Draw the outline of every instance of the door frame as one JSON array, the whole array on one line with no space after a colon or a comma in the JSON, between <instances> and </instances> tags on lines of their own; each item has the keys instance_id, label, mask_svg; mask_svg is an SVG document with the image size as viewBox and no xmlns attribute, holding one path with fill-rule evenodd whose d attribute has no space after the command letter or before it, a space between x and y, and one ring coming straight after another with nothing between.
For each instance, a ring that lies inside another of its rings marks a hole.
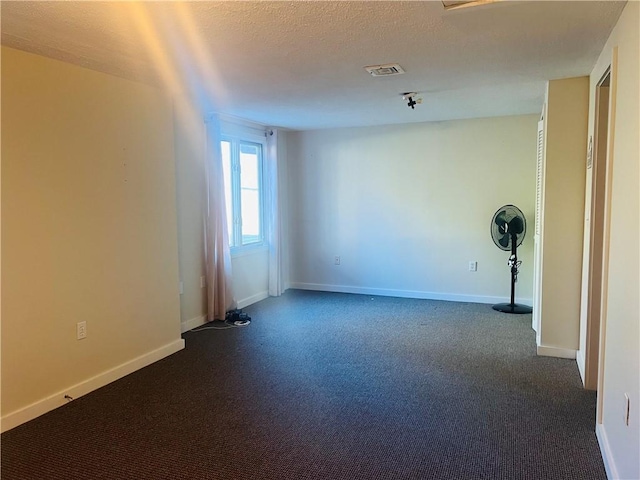
<instances>
[{"instance_id":1,"label":"door frame","mask_svg":"<svg viewBox=\"0 0 640 480\"><path fill-rule=\"evenodd\" d=\"M602 277L600 295L600 318L597 359L597 388L596 423L603 424L604 398L602 394L605 380L606 344L606 329L608 305L608 286L611 219L611 204L613 172L615 129L615 122L617 86L618 46L613 47L611 63L608 69L605 69L605 76L609 74L608 121L606 139L607 144L606 148L604 192L603 224L602 239ZM586 356L591 356L588 350Z\"/></svg>"}]
</instances>

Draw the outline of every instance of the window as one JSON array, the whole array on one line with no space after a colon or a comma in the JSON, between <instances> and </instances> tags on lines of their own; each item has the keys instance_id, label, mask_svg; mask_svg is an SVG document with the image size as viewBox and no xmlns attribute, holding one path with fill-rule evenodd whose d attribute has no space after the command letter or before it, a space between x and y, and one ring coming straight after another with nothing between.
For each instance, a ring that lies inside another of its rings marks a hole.
<instances>
[{"instance_id":1,"label":"window","mask_svg":"<svg viewBox=\"0 0 640 480\"><path fill-rule=\"evenodd\" d=\"M263 231L263 208L262 167L263 147L262 143L248 141L238 138L223 136L221 143L225 191L225 195L230 247L239 247L262 244L264 238Z\"/></svg>"}]
</instances>

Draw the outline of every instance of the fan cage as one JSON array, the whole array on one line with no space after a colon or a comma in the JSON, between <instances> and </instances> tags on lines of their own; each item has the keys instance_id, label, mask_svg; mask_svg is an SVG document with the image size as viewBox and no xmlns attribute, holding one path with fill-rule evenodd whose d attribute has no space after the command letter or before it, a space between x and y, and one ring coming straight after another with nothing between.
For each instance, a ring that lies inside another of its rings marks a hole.
<instances>
[{"instance_id":1,"label":"fan cage","mask_svg":"<svg viewBox=\"0 0 640 480\"><path fill-rule=\"evenodd\" d=\"M501 232L500 228L503 223L510 224L514 218L519 217L522 222L522 231L516 234L516 247L520 246L524 239L526 232L526 220L522 211L514 205L505 205L496 211L491 221L491 236L496 246L505 251L509 251L513 249L512 240L512 233L507 230Z\"/></svg>"}]
</instances>

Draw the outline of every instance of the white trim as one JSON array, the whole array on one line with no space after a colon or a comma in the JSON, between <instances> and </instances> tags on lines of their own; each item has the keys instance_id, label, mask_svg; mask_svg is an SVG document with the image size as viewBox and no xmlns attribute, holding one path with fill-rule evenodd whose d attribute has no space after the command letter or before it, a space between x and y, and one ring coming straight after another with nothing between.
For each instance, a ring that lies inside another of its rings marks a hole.
<instances>
[{"instance_id":1,"label":"white trim","mask_svg":"<svg viewBox=\"0 0 640 480\"><path fill-rule=\"evenodd\" d=\"M291 282L289 288L295 289L359 294L421 299L439 300L459 302L481 303L485 304L508 303L511 299L504 297L488 296L433 292L402 290L339 285L321 284L298 282ZM518 299L520 303L531 304L531 299Z\"/></svg>"},{"instance_id":2,"label":"white trim","mask_svg":"<svg viewBox=\"0 0 640 480\"><path fill-rule=\"evenodd\" d=\"M251 250L264 247L266 242L265 215L265 184L264 177L265 159L267 143L264 130L259 136L240 129L234 133L233 129L221 123L220 128L221 133L220 137L221 143L229 143L229 150L230 174L231 204L231 210L232 216L229 234L229 238L231 257L237 256L246 249ZM242 187L241 150L243 145L250 145L256 147L257 153L258 183L259 219L259 240L243 246L244 237L242 229Z\"/></svg>"},{"instance_id":3,"label":"white trim","mask_svg":"<svg viewBox=\"0 0 640 480\"><path fill-rule=\"evenodd\" d=\"M577 351L574 349L569 349L552 346L541 345L537 345L537 356L544 356L560 358L571 359L576 359Z\"/></svg>"},{"instance_id":4,"label":"white trim","mask_svg":"<svg viewBox=\"0 0 640 480\"><path fill-rule=\"evenodd\" d=\"M584 349L579 349L576 353L576 361L579 372L583 385L584 387L586 383L585 368L586 362L585 353Z\"/></svg>"},{"instance_id":5,"label":"white trim","mask_svg":"<svg viewBox=\"0 0 640 480\"><path fill-rule=\"evenodd\" d=\"M239 310L241 309L258 302L267 298L269 295L267 290L256 294L241 300L237 302Z\"/></svg>"},{"instance_id":6,"label":"white trim","mask_svg":"<svg viewBox=\"0 0 640 480\"><path fill-rule=\"evenodd\" d=\"M266 125L252 121L239 117L227 114L221 113L212 113L205 116L205 123L209 122L213 118L217 117L221 123L228 124L249 129L262 131L263 134L268 128Z\"/></svg>"},{"instance_id":7,"label":"white trim","mask_svg":"<svg viewBox=\"0 0 640 480\"><path fill-rule=\"evenodd\" d=\"M70 387L8 414L2 417L0 431L4 432L68 403L65 394L75 399L95 390L181 350L185 347L184 339L179 339L115 367Z\"/></svg>"},{"instance_id":8,"label":"white trim","mask_svg":"<svg viewBox=\"0 0 640 480\"><path fill-rule=\"evenodd\" d=\"M206 315L202 315L197 317L192 318L181 323L181 333L188 331L203 325L207 322Z\"/></svg>"},{"instance_id":9,"label":"white trim","mask_svg":"<svg viewBox=\"0 0 640 480\"><path fill-rule=\"evenodd\" d=\"M610 69L609 114L607 137L607 146L608 150L606 154L604 208L602 257L600 320L600 331L598 358L598 372L597 391L604 393L606 377L605 373L607 340L606 342L607 328L608 304L609 272L611 233L611 224L613 173L615 154L614 150L617 96L618 66L618 47L616 44L612 51ZM604 395L598 395L596 407L596 422L602 423L604 414Z\"/></svg>"},{"instance_id":10,"label":"white trim","mask_svg":"<svg viewBox=\"0 0 640 480\"><path fill-rule=\"evenodd\" d=\"M219 113L217 114L213 113L211 114L205 115L204 120L205 124L217 119L220 125L220 128L226 135L234 137L252 137L259 141L265 141L266 135L268 128L264 125L249 121L241 118Z\"/></svg>"},{"instance_id":11,"label":"white trim","mask_svg":"<svg viewBox=\"0 0 640 480\"><path fill-rule=\"evenodd\" d=\"M607 478L611 480L619 478L611 450L606 432L603 424L596 424L596 435L599 445L604 465Z\"/></svg>"}]
</instances>

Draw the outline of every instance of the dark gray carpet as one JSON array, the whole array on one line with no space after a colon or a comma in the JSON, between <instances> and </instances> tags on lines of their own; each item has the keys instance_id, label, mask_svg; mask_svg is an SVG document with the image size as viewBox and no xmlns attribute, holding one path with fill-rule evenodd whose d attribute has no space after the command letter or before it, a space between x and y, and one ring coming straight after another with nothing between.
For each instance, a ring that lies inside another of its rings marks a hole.
<instances>
[{"instance_id":1,"label":"dark gray carpet","mask_svg":"<svg viewBox=\"0 0 640 480\"><path fill-rule=\"evenodd\" d=\"M594 431L595 394L582 389L575 361L537 357L530 315L515 316L496 312L486 305L311 292L293 290L278 298L270 298L244 310L253 318L250 326L185 333L186 349L2 435L2 479L252 479L349 479L568 479L585 480L606 478Z\"/></svg>"}]
</instances>

